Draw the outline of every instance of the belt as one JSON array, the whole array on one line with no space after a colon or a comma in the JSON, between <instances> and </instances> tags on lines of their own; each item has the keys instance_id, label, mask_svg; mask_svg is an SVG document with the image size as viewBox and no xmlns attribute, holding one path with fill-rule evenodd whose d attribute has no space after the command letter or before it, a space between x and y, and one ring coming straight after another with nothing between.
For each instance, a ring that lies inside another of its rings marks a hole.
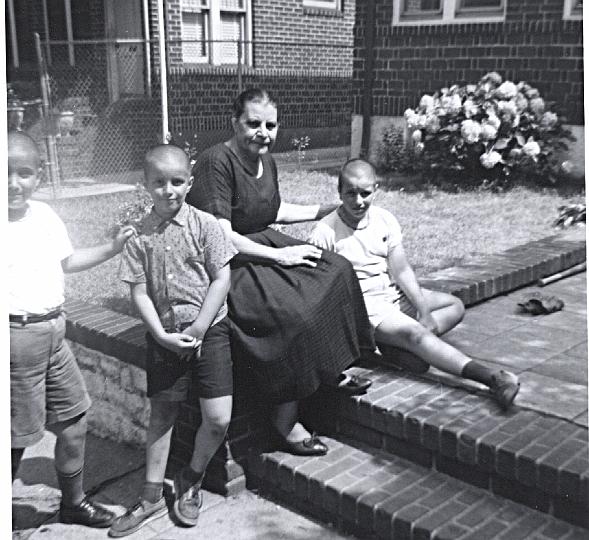
<instances>
[{"instance_id":1,"label":"belt","mask_svg":"<svg viewBox=\"0 0 589 540\"><path fill-rule=\"evenodd\" d=\"M47 313L42 315L28 314L21 315L17 315L9 314L9 321L22 324L23 326L27 324L36 323L50 320L59 317L63 311L63 307L60 307Z\"/></svg>"}]
</instances>

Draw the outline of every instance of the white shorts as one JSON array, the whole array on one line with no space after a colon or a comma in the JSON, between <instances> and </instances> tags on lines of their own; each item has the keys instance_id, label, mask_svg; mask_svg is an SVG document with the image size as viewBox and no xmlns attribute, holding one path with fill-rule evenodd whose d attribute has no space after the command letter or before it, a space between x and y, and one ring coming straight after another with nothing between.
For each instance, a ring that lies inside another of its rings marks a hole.
<instances>
[{"instance_id":1,"label":"white shorts","mask_svg":"<svg viewBox=\"0 0 589 540\"><path fill-rule=\"evenodd\" d=\"M413 318L417 318L417 311L413 305L400 288L395 284L391 284L387 277L387 283L374 287L367 291L363 292L364 299L368 315L371 325L374 331L383 321L383 320L392 314L401 312Z\"/></svg>"}]
</instances>

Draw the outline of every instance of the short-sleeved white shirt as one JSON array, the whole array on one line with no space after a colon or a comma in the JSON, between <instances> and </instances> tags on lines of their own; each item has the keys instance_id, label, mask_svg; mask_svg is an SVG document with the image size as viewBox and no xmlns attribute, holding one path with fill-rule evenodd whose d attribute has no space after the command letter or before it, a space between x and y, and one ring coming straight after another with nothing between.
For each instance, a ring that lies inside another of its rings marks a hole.
<instances>
[{"instance_id":1,"label":"short-sleeved white shirt","mask_svg":"<svg viewBox=\"0 0 589 540\"><path fill-rule=\"evenodd\" d=\"M61 262L74 252L64 224L57 214L46 204L38 201L29 201L29 207L24 217L16 221L9 221L7 242L8 256L8 302L10 314L44 314L61 306L64 301L64 277Z\"/></svg>"},{"instance_id":2,"label":"short-sleeved white shirt","mask_svg":"<svg viewBox=\"0 0 589 540\"><path fill-rule=\"evenodd\" d=\"M387 257L391 250L402 242L402 235L401 228L396 218L389 212L382 208L372 206L368 209L367 218L367 223L363 228L355 229L350 227L343 222L336 211L332 212L317 223L309 238L310 242L320 247L340 254L351 262L364 292L372 288L376 280L380 283L384 275L389 285L389 281Z\"/></svg>"}]
</instances>

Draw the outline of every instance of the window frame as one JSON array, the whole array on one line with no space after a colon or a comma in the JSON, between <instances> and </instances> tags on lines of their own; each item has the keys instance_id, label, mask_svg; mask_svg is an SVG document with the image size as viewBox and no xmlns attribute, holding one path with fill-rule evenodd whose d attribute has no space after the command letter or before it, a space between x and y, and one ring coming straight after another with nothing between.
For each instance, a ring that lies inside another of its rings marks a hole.
<instances>
[{"instance_id":1,"label":"window frame","mask_svg":"<svg viewBox=\"0 0 589 540\"><path fill-rule=\"evenodd\" d=\"M563 20L583 20L583 8L581 7L580 9L576 7L577 0L565 0L563 10Z\"/></svg>"},{"instance_id":2,"label":"window frame","mask_svg":"<svg viewBox=\"0 0 589 540\"><path fill-rule=\"evenodd\" d=\"M428 12L407 16L402 13L404 5L406 0L393 0L393 26L443 25L473 23L481 23L504 22L505 18L506 8L508 0L500 0L501 4L498 8L492 7L484 8L467 8L461 7L463 0L440 0L440 11L432 10Z\"/></svg>"},{"instance_id":3,"label":"window frame","mask_svg":"<svg viewBox=\"0 0 589 540\"><path fill-rule=\"evenodd\" d=\"M222 43L214 41L221 39L221 13L232 13L243 14L243 40L241 64L248 66L253 66L252 55L252 45L251 41L252 31L252 0L241 0L242 6L233 8L221 6L221 0L199 0L199 5L197 10L185 10L183 4L181 7L181 36L184 30L183 19L184 12L201 12L206 11L207 15L205 23L205 40L210 40L205 45L206 55L201 58L186 60L182 56L182 62L185 67L206 65L207 64L217 66L233 66L237 64L223 61L221 50Z\"/></svg>"},{"instance_id":4,"label":"window frame","mask_svg":"<svg viewBox=\"0 0 589 540\"><path fill-rule=\"evenodd\" d=\"M341 12L342 10L342 0L302 0L303 8L306 8L326 11ZM332 5L325 5L330 4Z\"/></svg>"}]
</instances>

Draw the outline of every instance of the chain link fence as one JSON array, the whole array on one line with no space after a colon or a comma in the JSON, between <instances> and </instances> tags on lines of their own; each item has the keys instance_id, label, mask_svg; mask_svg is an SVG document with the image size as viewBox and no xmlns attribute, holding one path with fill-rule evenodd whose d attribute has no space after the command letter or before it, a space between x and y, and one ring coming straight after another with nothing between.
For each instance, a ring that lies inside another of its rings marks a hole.
<instances>
[{"instance_id":1,"label":"chain link fence","mask_svg":"<svg viewBox=\"0 0 589 540\"><path fill-rule=\"evenodd\" d=\"M167 46L167 112L162 114L162 105L157 44L146 40L118 40L56 41L42 42L40 64L46 72L49 118L31 118L26 127L37 138L54 137L57 153L59 184L81 181L135 183L140 180L142 158L148 148L162 141L164 120L175 142L181 146L188 142L196 153L231 136L231 104L241 90L258 85L272 91L279 106L279 136L274 150L280 161L345 160L350 140L352 68L352 47L318 43L303 44L274 41L168 41Z\"/></svg>"}]
</instances>

